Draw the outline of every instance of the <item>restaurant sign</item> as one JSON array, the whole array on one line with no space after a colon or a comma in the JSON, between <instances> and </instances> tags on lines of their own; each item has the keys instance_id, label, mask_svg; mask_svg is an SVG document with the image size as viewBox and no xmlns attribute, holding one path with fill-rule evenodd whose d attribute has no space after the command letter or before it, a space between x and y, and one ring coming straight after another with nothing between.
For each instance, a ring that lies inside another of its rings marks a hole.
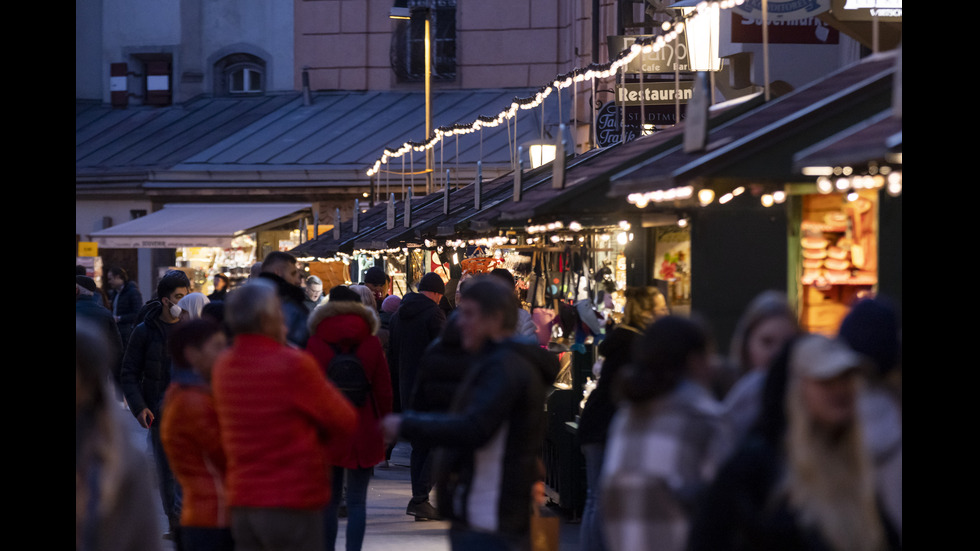
<instances>
[{"instance_id":1,"label":"restaurant sign","mask_svg":"<svg viewBox=\"0 0 980 551\"><path fill-rule=\"evenodd\" d=\"M678 82L668 81L649 83L635 83L617 84L615 88L617 104L629 106L656 105L673 105L678 98L681 103L686 103L691 97L694 86L694 81L687 80Z\"/></svg>"}]
</instances>

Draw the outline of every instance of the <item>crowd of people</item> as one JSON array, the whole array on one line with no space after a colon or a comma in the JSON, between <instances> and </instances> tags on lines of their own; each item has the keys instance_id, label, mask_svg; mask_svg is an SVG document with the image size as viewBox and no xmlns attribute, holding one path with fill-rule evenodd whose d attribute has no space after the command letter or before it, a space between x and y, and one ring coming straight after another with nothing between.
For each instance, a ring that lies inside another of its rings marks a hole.
<instances>
[{"instance_id":1,"label":"crowd of people","mask_svg":"<svg viewBox=\"0 0 980 551\"><path fill-rule=\"evenodd\" d=\"M76 274L76 549L161 549L161 539L146 508L126 505L156 498L170 522L165 535L180 550L334 550L344 517L346 551L359 551L369 530L368 488L376 466L387 465L396 441L411 445L406 513L417 521L446 520L452 549L531 551L532 514L540 503L548 399L561 370L557 355L541 344L535 320L520 304L513 274L505 270L466 275L448 286L441 274L428 273L404 297L391 294L391 278L379 267L368 269L360 283L326 288L316 275L304 278L294 256L274 251L256 266L247 282L235 288L219 273L210 296L195 291L183 270L162 275L153 298L146 301L121 267L106 271L107 293L83 274ZM626 288L624 315L596 335L597 383L581 410L577 435L585 461L586 498L580 528L580 549L591 551L757 549L878 550L901 549L901 327L895 307L882 297L856 302L834 337L803 332L784 294L769 290L747 305L732 338L729 362L718 362L706 320L673 315L657 287ZM127 411L147 434L148 459L122 437ZM147 459L154 465L158 494L136 474Z\"/></svg>"}]
</instances>

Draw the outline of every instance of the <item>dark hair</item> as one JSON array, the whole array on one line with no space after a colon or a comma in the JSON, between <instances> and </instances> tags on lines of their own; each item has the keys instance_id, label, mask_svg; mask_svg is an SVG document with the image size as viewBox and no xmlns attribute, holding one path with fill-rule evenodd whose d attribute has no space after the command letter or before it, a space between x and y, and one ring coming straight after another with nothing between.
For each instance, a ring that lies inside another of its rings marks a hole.
<instances>
[{"instance_id":1,"label":"dark hair","mask_svg":"<svg viewBox=\"0 0 980 551\"><path fill-rule=\"evenodd\" d=\"M117 266L113 266L107 270L107 275L112 275L114 274L122 279L124 283L129 281L129 276L125 269Z\"/></svg>"},{"instance_id":2,"label":"dark hair","mask_svg":"<svg viewBox=\"0 0 980 551\"><path fill-rule=\"evenodd\" d=\"M270 271L270 268L279 264L286 264L295 265L297 261L296 257L289 253L282 251L273 251L268 253L262 262L261 267L261 271Z\"/></svg>"},{"instance_id":3,"label":"dark hair","mask_svg":"<svg viewBox=\"0 0 980 551\"><path fill-rule=\"evenodd\" d=\"M657 320L648 327L640 337L634 340L631 362L626 365L614 385L619 396L633 403L641 402L662 396L673 390L687 374L689 357L693 354L707 353L709 344L707 332L699 321L675 316L667 316Z\"/></svg>"},{"instance_id":4,"label":"dark hair","mask_svg":"<svg viewBox=\"0 0 980 551\"><path fill-rule=\"evenodd\" d=\"M226 284L230 284L230 279L225 274L221 273L216 273L213 278L219 278L223 280Z\"/></svg>"},{"instance_id":5,"label":"dark hair","mask_svg":"<svg viewBox=\"0 0 980 551\"><path fill-rule=\"evenodd\" d=\"M203 318L196 318L177 324L171 332L168 339L168 346L175 365L183 367L191 367L185 355L186 348L191 346L197 348L201 346L216 334L222 331L221 327L211 319Z\"/></svg>"},{"instance_id":6,"label":"dark hair","mask_svg":"<svg viewBox=\"0 0 980 551\"><path fill-rule=\"evenodd\" d=\"M505 330L512 331L516 328L519 305L513 287L508 287L500 277L487 274L482 274L474 277L466 283L461 293L461 300L471 300L477 303L480 310L484 315L491 316L498 313L502 314L502 323Z\"/></svg>"},{"instance_id":7,"label":"dark hair","mask_svg":"<svg viewBox=\"0 0 980 551\"><path fill-rule=\"evenodd\" d=\"M361 296L355 291L344 285L338 285L332 288L331 288L328 294L328 302L341 301L361 302Z\"/></svg>"},{"instance_id":8,"label":"dark hair","mask_svg":"<svg viewBox=\"0 0 980 551\"><path fill-rule=\"evenodd\" d=\"M171 294L176 289L182 287L187 287L189 291L191 286L188 276L182 270L168 270L161 279L157 286L157 298L162 298Z\"/></svg>"},{"instance_id":9,"label":"dark hair","mask_svg":"<svg viewBox=\"0 0 980 551\"><path fill-rule=\"evenodd\" d=\"M498 277L503 281L508 284L512 286L516 286L516 283L512 274L508 269L504 268L495 268L489 272L489 274Z\"/></svg>"},{"instance_id":10,"label":"dark hair","mask_svg":"<svg viewBox=\"0 0 980 551\"><path fill-rule=\"evenodd\" d=\"M787 427L786 400L787 387L789 376L789 360L794 347L805 335L801 334L793 337L786 342L774 358L766 373L761 399L761 405L758 416L751 427L750 432L758 434L771 443L778 443L782 441Z\"/></svg>"}]
</instances>

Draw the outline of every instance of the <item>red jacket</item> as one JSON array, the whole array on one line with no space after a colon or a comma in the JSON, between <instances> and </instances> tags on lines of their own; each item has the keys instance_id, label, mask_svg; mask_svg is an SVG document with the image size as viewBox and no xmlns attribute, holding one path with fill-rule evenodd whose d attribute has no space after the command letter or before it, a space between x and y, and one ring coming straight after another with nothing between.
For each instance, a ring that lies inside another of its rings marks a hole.
<instances>
[{"instance_id":1,"label":"red jacket","mask_svg":"<svg viewBox=\"0 0 980 551\"><path fill-rule=\"evenodd\" d=\"M357 345L356 354L361 361L372 388L372 394L366 402L358 408L357 428L353 439L347 442L336 440L329 447L332 465L348 468L363 468L375 466L385 458L385 445L379 419L392 411L392 388L387 361L379 338L375 335L381 323L376 312L358 302L344 301L330 301L317 306L309 317L310 336L306 348L317 360L324 374L335 352L329 343L335 343L346 349L353 345Z\"/></svg>"},{"instance_id":2,"label":"red jacket","mask_svg":"<svg viewBox=\"0 0 980 551\"><path fill-rule=\"evenodd\" d=\"M228 527L229 521L224 486L226 459L220 442L218 421L210 389L203 381L189 382L172 382L165 395L160 430L161 440L171 468L182 490L183 497L180 524L184 526L205 527Z\"/></svg>"},{"instance_id":3,"label":"red jacket","mask_svg":"<svg viewBox=\"0 0 980 551\"><path fill-rule=\"evenodd\" d=\"M287 508L311 510L323 508L330 500L330 477L327 450L330 442L348 440L355 429L356 413L344 396L324 376L315 359L307 352L289 347L263 335L238 334L231 348L220 356L214 367L212 385L221 433L221 439L228 461L226 482L229 507Z\"/></svg>"}]
</instances>

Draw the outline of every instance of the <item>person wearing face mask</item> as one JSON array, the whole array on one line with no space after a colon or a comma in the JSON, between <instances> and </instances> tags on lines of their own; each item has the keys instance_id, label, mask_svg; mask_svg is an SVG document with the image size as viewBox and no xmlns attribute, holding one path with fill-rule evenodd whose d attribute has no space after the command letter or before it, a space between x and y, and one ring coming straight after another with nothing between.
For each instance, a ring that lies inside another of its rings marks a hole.
<instances>
[{"instance_id":1,"label":"person wearing face mask","mask_svg":"<svg viewBox=\"0 0 980 551\"><path fill-rule=\"evenodd\" d=\"M179 270L170 270L161 279L157 286L157 297L146 304L142 311L142 320L134 329L124 356L120 376L121 386L132 413L142 428L147 429L157 471L160 495L164 511L170 521L170 531L164 537L172 538L179 524L181 505L180 489L171 471L161 443L159 430L162 403L165 392L171 381L172 366L168 345L169 335L173 328L181 321L179 301L190 292L191 284L186 274Z\"/></svg>"}]
</instances>

